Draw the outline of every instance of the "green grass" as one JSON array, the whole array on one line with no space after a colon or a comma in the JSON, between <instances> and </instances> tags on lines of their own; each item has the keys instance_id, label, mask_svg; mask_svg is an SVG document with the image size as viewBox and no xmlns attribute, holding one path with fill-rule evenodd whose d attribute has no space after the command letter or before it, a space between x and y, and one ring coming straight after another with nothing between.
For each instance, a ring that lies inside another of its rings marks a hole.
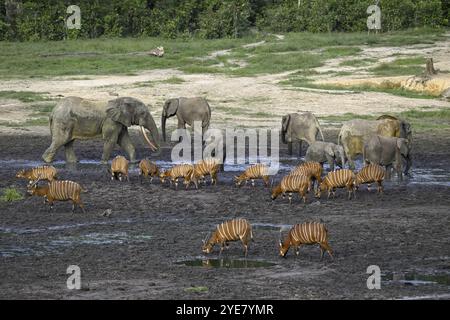
<instances>
[{"instance_id":1,"label":"green grass","mask_svg":"<svg viewBox=\"0 0 450 320\"><path fill-rule=\"evenodd\" d=\"M208 287L200 286L196 287L192 287L186 288L184 290L185 292L194 293L204 293L209 291Z\"/></svg>"},{"instance_id":2,"label":"green grass","mask_svg":"<svg viewBox=\"0 0 450 320\"><path fill-rule=\"evenodd\" d=\"M366 84L362 85L342 86L337 85L317 84L313 83L313 80L308 78L302 77L291 77L287 79L280 82L280 84L295 87L317 89L327 90L331 90L336 91L337 94L340 91L344 91L367 92L377 92L386 93L394 95L399 96L410 98L427 99L433 99L437 98L434 96L418 92L407 90L389 81L386 81L379 85Z\"/></svg>"},{"instance_id":3,"label":"green grass","mask_svg":"<svg viewBox=\"0 0 450 320\"><path fill-rule=\"evenodd\" d=\"M0 201L5 202L10 202L22 200L24 198L22 194L18 192L15 188L5 188L4 190L3 188L3 193L1 197L0 196Z\"/></svg>"},{"instance_id":4,"label":"green grass","mask_svg":"<svg viewBox=\"0 0 450 320\"><path fill-rule=\"evenodd\" d=\"M328 59L354 55L360 52L359 46L400 46L416 44L430 44L443 39L444 30L426 29L413 29L405 31L378 34L356 33L288 33L283 41L270 36L256 36L239 39L223 39L213 40L191 39L187 40L155 38L128 38L76 40L36 42L0 42L0 79L69 76L73 79L89 79L89 75L121 74L134 75L146 70L169 68L177 68L188 73L219 73L250 76L254 75L297 70L306 70L320 66ZM156 46L164 46L166 54L163 58L156 58L146 54ZM232 49L229 55L206 59L213 51ZM243 48L242 45L263 40L268 41L263 46ZM238 60L249 63L247 67L241 68L231 60ZM225 67L216 67L221 62Z\"/></svg>"},{"instance_id":5,"label":"green grass","mask_svg":"<svg viewBox=\"0 0 450 320\"><path fill-rule=\"evenodd\" d=\"M185 82L185 80L181 78L173 76L174 77L169 78L165 80L161 81L161 83L170 84L181 84Z\"/></svg>"},{"instance_id":6,"label":"green grass","mask_svg":"<svg viewBox=\"0 0 450 320\"><path fill-rule=\"evenodd\" d=\"M233 48L255 41L254 38L207 40L175 40L159 38L127 38L54 41L50 42L1 42L0 59L0 78L27 78L31 77L93 75L116 74L133 74L145 70L182 67L196 64L196 57L203 57L214 51ZM157 58L144 54L157 46L164 46L166 54L163 58Z\"/></svg>"},{"instance_id":7,"label":"green grass","mask_svg":"<svg viewBox=\"0 0 450 320\"><path fill-rule=\"evenodd\" d=\"M18 100L22 102L27 102L46 101L50 99L46 97L45 96L46 93L40 93L28 91L0 91L0 100L1 98L8 99L14 99Z\"/></svg>"},{"instance_id":8,"label":"green grass","mask_svg":"<svg viewBox=\"0 0 450 320\"><path fill-rule=\"evenodd\" d=\"M372 73L378 76L391 76L414 75L422 74L425 70L425 66L426 60L424 57L413 57L411 58L406 58L398 59L392 62L388 63L383 63L376 67L369 69Z\"/></svg>"},{"instance_id":9,"label":"green grass","mask_svg":"<svg viewBox=\"0 0 450 320\"><path fill-rule=\"evenodd\" d=\"M410 110L398 113L388 113L398 117L407 121L412 125L413 131L417 132L433 130L450 130L450 108L443 108L435 110L426 110L426 107L421 109ZM382 114L370 115L363 115L350 113L346 113L341 115L334 115L318 117L323 121L341 124L343 122L355 119L359 119L374 120Z\"/></svg>"},{"instance_id":10,"label":"green grass","mask_svg":"<svg viewBox=\"0 0 450 320\"><path fill-rule=\"evenodd\" d=\"M45 104L33 105L30 107L33 111L32 115L35 116L48 116L53 110L55 106L55 104L53 103L47 103L49 104Z\"/></svg>"}]
</instances>

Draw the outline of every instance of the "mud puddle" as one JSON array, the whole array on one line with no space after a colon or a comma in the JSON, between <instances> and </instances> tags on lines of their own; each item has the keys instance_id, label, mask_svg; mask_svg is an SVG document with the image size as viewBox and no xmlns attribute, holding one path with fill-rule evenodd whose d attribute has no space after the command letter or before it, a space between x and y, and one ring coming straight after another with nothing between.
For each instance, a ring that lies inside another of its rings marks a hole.
<instances>
[{"instance_id":1,"label":"mud puddle","mask_svg":"<svg viewBox=\"0 0 450 320\"><path fill-rule=\"evenodd\" d=\"M0 246L0 257L5 258L24 256L42 256L54 254L62 254L64 249L85 245L93 246L110 245L121 245L133 243L141 243L153 240L153 236L148 234L141 234L133 235L126 232L104 233L96 233L89 233L76 236L60 236L49 239L47 243L40 242L27 246L17 246L5 245Z\"/></svg>"},{"instance_id":2,"label":"mud puddle","mask_svg":"<svg viewBox=\"0 0 450 320\"><path fill-rule=\"evenodd\" d=\"M230 269L235 268L267 268L275 266L276 264L271 262L260 260L236 259L227 258L221 259L202 259L198 259L188 260L176 262L177 265L181 265L191 267L196 267L219 268L228 268Z\"/></svg>"}]
</instances>

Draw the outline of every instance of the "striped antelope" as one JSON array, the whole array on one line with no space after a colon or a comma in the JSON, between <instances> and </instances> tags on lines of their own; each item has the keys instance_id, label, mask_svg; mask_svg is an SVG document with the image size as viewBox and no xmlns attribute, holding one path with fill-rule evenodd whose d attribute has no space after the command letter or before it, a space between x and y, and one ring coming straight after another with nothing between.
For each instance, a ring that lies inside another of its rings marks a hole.
<instances>
[{"instance_id":1,"label":"striped antelope","mask_svg":"<svg viewBox=\"0 0 450 320\"><path fill-rule=\"evenodd\" d=\"M152 182L154 177L159 177L160 173L159 169L156 164L147 159L144 159L140 161L139 166L139 174L140 178L150 176L150 183Z\"/></svg>"},{"instance_id":2,"label":"striped antelope","mask_svg":"<svg viewBox=\"0 0 450 320\"><path fill-rule=\"evenodd\" d=\"M302 199L306 204L306 195L310 189L311 181L308 177L301 175L289 175L284 177L283 178L279 185L272 189L272 200L275 200L281 193L284 197L287 192L289 195L289 203L292 204L292 193L297 191Z\"/></svg>"},{"instance_id":3,"label":"striped antelope","mask_svg":"<svg viewBox=\"0 0 450 320\"><path fill-rule=\"evenodd\" d=\"M321 178L323 170L323 169L322 165L318 162L304 162L295 168L291 171L290 175L302 175L306 176L311 180L315 179L317 181L317 185L318 185L322 182Z\"/></svg>"},{"instance_id":4,"label":"striped antelope","mask_svg":"<svg viewBox=\"0 0 450 320\"><path fill-rule=\"evenodd\" d=\"M352 194L355 198L355 188L354 186L356 177L352 170L346 169L342 169L337 171L329 172L328 174L322 181L322 182L317 189L316 193L316 197L321 198L321 192L327 190L328 192L328 200L331 194L335 197L336 188L347 188L348 192L348 198L350 201Z\"/></svg>"},{"instance_id":5,"label":"striped antelope","mask_svg":"<svg viewBox=\"0 0 450 320\"><path fill-rule=\"evenodd\" d=\"M51 166L41 166L30 169L23 169L17 172L16 177L17 178L21 178L28 179L30 184L31 183L39 179L44 180L52 181L57 179L57 171L55 167Z\"/></svg>"},{"instance_id":6,"label":"striped antelope","mask_svg":"<svg viewBox=\"0 0 450 320\"><path fill-rule=\"evenodd\" d=\"M385 178L385 170L382 166L375 164L368 164L356 174L355 187L358 188L362 184L368 184L368 189L369 193L371 184L376 182L378 185L378 193L383 193L383 188L382 183Z\"/></svg>"},{"instance_id":7,"label":"striped antelope","mask_svg":"<svg viewBox=\"0 0 450 320\"><path fill-rule=\"evenodd\" d=\"M129 162L125 157L121 156L117 156L112 160L110 173L112 174L111 180L117 179L116 180L122 181L122 177L125 177L128 182L129 180L128 172L129 168Z\"/></svg>"},{"instance_id":8,"label":"striped antelope","mask_svg":"<svg viewBox=\"0 0 450 320\"><path fill-rule=\"evenodd\" d=\"M217 173L220 169L220 165L218 160L213 158L208 158L206 159L200 160L199 162L194 165L195 175L198 181L203 180L205 185L207 184L205 176L210 175L211 179L211 184L217 185Z\"/></svg>"},{"instance_id":9,"label":"striped antelope","mask_svg":"<svg viewBox=\"0 0 450 320\"><path fill-rule=\"evenodd\" d=\"M194 174L194 166L189 164L180 164L182 165L177 165L165 171L160 174L160 180L163 185L166 179L169 179L171 186L174 182L176 190L178 187L178 180L180 177L184 178L184 182L187 190L189 186L192 181L198 190L198 185L197 180Z\"/></svg>"},{"instance_id":10,"label":"striped antelope","mask_svg":"<svg viewBox=\"0 0 450 320\"><path fill-rule=\"evenodd\" d=\"M281 257L286 257L288 251L291 246L294 247L297 257L299 254L299 249L301 245L306 245L319 244L321 251L321 261L323 258L325 250L333 259L333 252L331 248L328 243L328 231L326 227L323 223L315 222L305 222L307 223L298 224L294 225L289 232L287 237L283 242L280 229L280 240L279 244L280 250L279 252Z\"/></svg>"},{"instance_id":11,"label":"striped antelope","mask_svg":"<svg viewBox=\"0 0 450 320\"><path fill-rule=\"evenodd\" d=\"M208 240L203 240L203 244L202 251L207 254L211 253L215 244L221 244L220 255L226 246L228 249L228 242L233 241L241 241L244 247L244 253L246 258L248 254L248 246L251 239L253 241L252 227L246 219L236 219L232 220L226 221L219 225L209 238Z\"/></svg>"},{"instance_id":12,"label":"striped antelope","mask_svg":"<svg viewBox=\"0 0 450 320\"><path fill-rule=\"evenodd\" d=\"M37 180L28 186L28 193L31 195L41 196L45 198L49 204L51 210L53 209L53 205L54 201L66 201L71 200L73 205L72 206L72 213L75 209L75 205L78 205L82 210L85 214L84 206L81 200L80 194L87 191L82 189L82 188L78 183L71 181L53 181L44 186L39 186L38 184L39 180Z\"/></svg>"},{"instance_id":13,"label":"striped antelope","mask_svg":"<svg viewBox=\"0 0 450 320\"><path fill-rule=\"evenodd\" d=\"M266 165L262 164L257 164L249 167L239 176L235 176L234 178L236 186L241 186L242 182L246 181L245 182L245 185L247 185L248 180L251 180L253 188L255 185L255 179L263 179L266 186L266 187L269 186L269 169Z\"/></svg>"}]
</instances>

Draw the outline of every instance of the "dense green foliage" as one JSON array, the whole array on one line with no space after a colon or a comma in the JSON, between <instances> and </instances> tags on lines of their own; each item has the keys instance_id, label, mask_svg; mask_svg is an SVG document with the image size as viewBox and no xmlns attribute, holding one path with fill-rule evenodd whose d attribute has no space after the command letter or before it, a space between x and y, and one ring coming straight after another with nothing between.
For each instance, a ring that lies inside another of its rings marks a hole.
<instances>
[{"instance_id":1,"label":"dense green foliage","mask_svg":"<svg viewBox=\"0 0 450 320\"><path fill-rule=\"evenodd\" d=\"M313 32L336 31L366 31L367 11L369 5L374 4L376 0L196 0L39 0L0 0L0 40L59 40L63 39L129 36L160 36L171 38L195 36L208 39L229 37L236 38L248 33L256 27L261 30L271 32L309 31ZM427 26L434 27L449 25L450 16L450 2L446 0L381 0L380 5L382 12L382 31L388 31ZM77 4L81 10L81 30L67 30L65 22L70 15L66 12L67 6Z\"/></svg>"}]
</instances>

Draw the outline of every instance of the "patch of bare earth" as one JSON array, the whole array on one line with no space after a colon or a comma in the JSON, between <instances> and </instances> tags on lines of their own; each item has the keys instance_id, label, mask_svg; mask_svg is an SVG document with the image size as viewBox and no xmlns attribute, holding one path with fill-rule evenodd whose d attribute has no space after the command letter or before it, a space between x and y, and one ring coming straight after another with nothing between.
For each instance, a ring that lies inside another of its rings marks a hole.
<instances>
[{"instance_id":1,"label":"patch of bare earth","mask_svg":"<svg viewBox=\"0 0 450 320\"><path fill-rule=\"evenodd\" d=\"M212 126L221 128L238 123L241 127L278 127L281 116L287 113L301 111L311 111L320 116L325 115L350 113L361 114L368 114L386 112L397 112L424 107L440 108L449 106L447 101L406 98L383 93L368 92L356 93L329 93L309 91L302 91L280 85L280 81L291 73L285 73L252 77L232 77L216 74L185 74L175 69L159 70L145 71L137 75L88 76L79 78L63 77L48 79L5 80L0 83L0 91L8 90L21 91L48 92L50 96L57 97L79 96L88 99L106 101L122 96L133 96L152 105L152 113L158 119L161 114L162 104L168 98L184 96L202 96L208 99L213 109ZM377 48L363 47L363 51L357 57L364 58L391 59L392 56L415 54L434 57L437 68L443 71L450 71L450 39L431 46L420 45L407 47ZM12 121L29 118L31 112L27 104L16 101L0 99L1 121ZM322 79L320 83L333 83L356 84L371 81L382 81L386 78L370 78L357 74L340 78L327 75L327 80ZM334 72L354 70L349 67L339 66L343 59L331 60L317 71L324 72L330 69ZM184 82L176 84L164 81L174 77L183 78ZM17 132L14 128L0 126L0 133ZM212 53L212 55L227 55L226 51ZM265 45L263 41L251 45L256 46ZM404 81L406 77L399 77L397 81ZM356 57L347 57L344 59L355 59ZM27 130L35 130L31 127Z\"/></svg>"}]
</instances>

